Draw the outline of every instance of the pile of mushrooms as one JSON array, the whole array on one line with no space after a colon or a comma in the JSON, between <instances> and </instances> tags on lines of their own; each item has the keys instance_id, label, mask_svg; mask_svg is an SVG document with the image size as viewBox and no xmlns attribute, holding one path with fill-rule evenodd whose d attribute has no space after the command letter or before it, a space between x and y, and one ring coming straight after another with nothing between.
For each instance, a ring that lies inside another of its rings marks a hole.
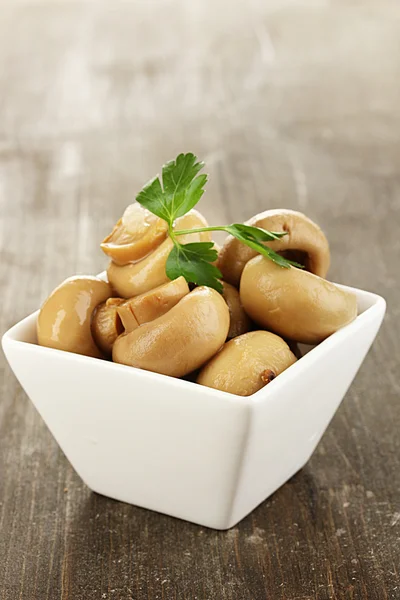
<instances>
[{"instance_id":1,"label":"pile of mushrooms","mask_svg":"<svg viewBox=\"0 0 400 600\"><path fill-rule=\"evenodd\" d=\"M329 245L323 231L303 214L289 210L269 210L253 217L246 224L277 232L286 232L285 237L266 244L273 250L303 265L305 269L281 267L232 237L228 237L219 253L217 265L223 276L223 294L204 286L191 288L183 277L170 281L165 272L166 260L173 246L165 222L136 203L130 205L100 247L111 260L107 272L108 282L96 277L73 277L66 280L52 292L41 308L37 324L37 338L40 345L103 359L175 377L189 377L202 385L243 396L251 395L266 385L296 361L296 343L317 344L357 317L356 296L325 279L330 263ZM193 210L176 220L175 229L192 229L208 226L200 212ZM210 232L180 235L180 242L212 241Z\"/></svg>"}]
</instances>

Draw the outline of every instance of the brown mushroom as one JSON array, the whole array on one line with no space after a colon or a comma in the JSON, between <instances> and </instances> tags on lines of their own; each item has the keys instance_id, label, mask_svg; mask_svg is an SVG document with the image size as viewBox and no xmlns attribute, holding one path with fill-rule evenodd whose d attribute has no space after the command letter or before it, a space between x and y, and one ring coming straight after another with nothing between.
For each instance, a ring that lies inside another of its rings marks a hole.
<instances>
[{"instance_id":1,"label":"brown mushroom","mask_svg":"<svg viewBox=\"0 0 400 600\"><path fill-rule=\"evenodd\" d=\"M107 272L109 280L118 295L125 298L129 298L146 292L169 281L165 271L167 258L173 247L171 239L167 237L155 250L142 260L135 263L120 266L111 261ZM207 222L203 216L195 210L193 210L176 220L175 229L192 229L200 227L207 227ZM211 241L211 232L204 232L202 233L196 233L179 236L179 243L185 243L203 241Z\"/></svg>"},{"instance_id":2,"label":"brown mushroom","mask_svg":"<svg viewBox=\"0 0 400 600\"><path fill-rule=\"evenodd\" d=\"M284 340L272 333L264 331L252 331L239 336L225 343L223 347L202 369L196 379L199 384L241 396L248 396L256 392L266 385L297 360Z\"/></svg>"},{"instance_id":3,"label":"brown mushroom","mask_svg":"<svg viewBox=\"0 0 400 600\"><path fill-rule=\"evenodd\" d=\"M172 308L185 296L190 293L189 286L185 279L181 276L176 279L133 298L129 303L131 309L139 325L152 321L166 313Z\"/></svg>"},{"instance_id":4,"label":"brown mushroom","mask_svg":"<svg viewBox=\"0 0 400 600\"><path fill-rule=\"evenodd\" d=\"M156 248L166 238L168 229L167 223L162 219L156 216L136 202L126 208L122 218L117 222L112 231L103 241L101 244L102 251L111 258L116 264L123 265L143 259L146 256Z\"/></svg>"},{"instance_id":5,"label":"brown mushroom","mask_svg":"<svg viewBox=\"0 0 400 600\"><path fill-rule=\"evenodd\" d=\"M93 338L99 348L107 355L111 356L113 345L118 336L125 332L132 331L144 323L149 322L163 315L180 301L189 291L189 287L183 276L176 279L136 297L127 300L119 298L110 298L96 309L93 316L91 329Z\"/></svg>"},{"instance_id":6,"label":"brown mushroom","mask_svg":"<svg viewBox=\"0 0 400 600\"><path fill-rule=\"evenodd\" d=\"M117 307L121 305L124 301L124 299L118 298L110 298L104 303L103 303L96 308L93 315L91 325L91 330L92 336L96 344L106 356L111 356L112 352L112 347L117 337L125 331L117 311Z\"/></svg>"},{"instance_id":7,"label":"brown mushroom","mask_svg":"<svg viewBox=\"0 0 400 600\"><path fill-rule=\"evenodd\" d=\"M206 287L199 287L185 296L172 308L162 316L148 323L142 325L130 333L121 335L115 342L113 348L113 361L120 363L175 377L181 377L200 367L215 354L225 341L229 327L229 310L221 295L213 289Z\"/></svg>"},{"instance_id":8,"label":"brown mushroom","mask_svg":"<svg viewBox=\"0 0 400 600\"><path fill-rule=\"evenodd\" d=\"M123 333L129 333L139 327L139 324L136 318L131 306L133 299L125 301L117 307L117 314L119 318L123 328Z\"/></svg>"},{"instance_id":9,"label":"brown mushroom","mask_svg":"<svg viewBox=\"0 0 400 600\"><path fill-rule=\"evenodd\" d=\"M329 244L321 228L302 213L286 209L272 209L256 215L247 221L246 224L277 232L284 231L288 233L279 240L272 242L267 242L266 245L275 251L305 266L307 270L321 277L325 277L329 268L330 260ZM238 287L243 269L248 260L256 256L257 252L231 236L228 236L220 252L217 266L221 270L224 280Z\"/></svg>"},{"instance_id":10,"label":"brown mushroom","mask_svg":"<svg viewBox=\"0 0 400 600\"><path fill-rule=\"evenodd\" d=\"M240 288L240 296L243 306L247 313L256 323L286 338L309 344L317 344L340 328L354 320L357 315L357 303L355 295L313 274L294 267L282 268L266 258L259 255L247 262L242 274Z\"/></svg>"},{"instance_id":11,"label":"brown mushroom","mask_svg":"<svg viewBox=\"0 0 400 600\"><path fill-rule=\"evenodd\" d=\"M111 296L112 291L110 285L98 277L72 277L66 280L53 291L44 303L39 314L37 324L37 338L40 345L94 357L102 357L102 354L93 340L91 333L91 321L93 312L97 306Z\"/></svg>"},{"instance_id":12,"label":"brown mushroom","mask_svg":"<svg viewBox=\"0 0 400 600\"><path fill-rule=\"evenodd\" d=\"M249 331L251 327L251 323L249 318L244 310L240 300L240 296L238 290L233 286L223 281L223 296L228 306L230 315L230 326L227 337L230 339L243 334Z\"/></svg>"}]
</instances>

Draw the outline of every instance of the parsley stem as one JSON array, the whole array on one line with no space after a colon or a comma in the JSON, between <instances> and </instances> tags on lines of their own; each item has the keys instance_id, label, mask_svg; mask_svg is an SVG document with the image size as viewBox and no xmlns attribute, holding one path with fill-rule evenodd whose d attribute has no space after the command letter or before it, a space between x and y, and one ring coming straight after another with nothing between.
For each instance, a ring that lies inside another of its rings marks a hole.
<instances>
[{"instance_id":1,"label":"parsley stem","mask_svg":"<svg viewBox=\"0 0 400 600\"><path fill-rule=\"evenodd\" d=\"M194 233L199 233L209 231L227 231L227 228L223 226L214 226L212 227L208 227L198 228L183 230L174 231L174 236L180 235L184 235ZM171 231L170 234L171 236Z\"/></svg>"},{"instance_id":2,"label":"parsley stem","mask_svg":"<svg viewBox=\"0 0 400 600\"><path fill-rule=\"evenodd\" d=\"M176 233L178 232L175 232L171 224L170 223L168 230L168 232L169 236L174 244L175 246L178 242L176 238Z\"/></svg>"}]
</instances>

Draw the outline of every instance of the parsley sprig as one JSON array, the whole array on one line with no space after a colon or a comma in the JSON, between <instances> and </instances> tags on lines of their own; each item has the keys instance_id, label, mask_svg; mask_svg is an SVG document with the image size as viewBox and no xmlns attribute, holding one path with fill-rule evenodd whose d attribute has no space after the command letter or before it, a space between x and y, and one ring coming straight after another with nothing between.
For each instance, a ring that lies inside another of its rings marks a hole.
<instances>
[{"instance_id":1,"label":"parsley sprig","mask_svg":"<svg viewBox=\"0 0 400 600\"><path fill-rule=\"evenodd\" d=\"M163 166L161 181L158 175L147 183L136 197L137 202L154 214L167 222L169 233L174 245L168 257L166 265L166 274L172 280L182 275L187 281L200 285L206 285L222 293L221 273L217 267L213 264L217 259L218 254L214 247L213 242L201 242L182 244L177 241L180 235L209 231L223 231L233 236L254 250L270 259L280 266L285 268L302 266L281 256L269 248L265 243L281 239L287 232L273 232L243 224L237 223L225 226L206 227L186 230L174 230L174 224L175 220L190 211L198 203L204 192L204 187L207 181L207 175L199 173L204 166L203 162L197 161L197 157L191 153L178 155L174 161L170 161Z\"/></svg>"}]
</instances>

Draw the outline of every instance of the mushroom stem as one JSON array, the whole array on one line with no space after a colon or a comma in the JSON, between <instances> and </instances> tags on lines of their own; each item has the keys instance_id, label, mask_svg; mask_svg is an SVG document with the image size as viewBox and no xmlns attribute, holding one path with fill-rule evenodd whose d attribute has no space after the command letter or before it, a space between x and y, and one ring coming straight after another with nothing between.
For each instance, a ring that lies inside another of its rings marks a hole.
<instances>
[{"instance_id":1,"label":"mushroom stem","mask_svg":"<svg viewBox=\"0 0 400 600\"><path fill-rule=\"evenodd\" d=\"M124 333L129 333L133 331L139 327L139 323L137 320L133 311L132 300L128 300L122 304L117 308L117 313L124 329Z\"/></svg>"},{"instance_id":2,"label":"mushroom stem","mask_svg":"<svg viewBox=\"0 0 400 600\"><path fill-rule=\"evenodd\" d=\"M163 315L176 305L181 299L189 293L189 286L183 276L176 279L133 298L129 302L129 306L139 325L153 320Z\"/></svg>"},{"instance_id":3,"label":"mushroom stem","mask_svg":"<svg viewBox=\"0 0 400 600\"><path fill-rule=\"evenodd\" d=\"M261 377L262 381L266 384L270 383L272 380L276 378L276 374L270 369L266 369L261 373Z\"/></svg>"}]
</instances>

